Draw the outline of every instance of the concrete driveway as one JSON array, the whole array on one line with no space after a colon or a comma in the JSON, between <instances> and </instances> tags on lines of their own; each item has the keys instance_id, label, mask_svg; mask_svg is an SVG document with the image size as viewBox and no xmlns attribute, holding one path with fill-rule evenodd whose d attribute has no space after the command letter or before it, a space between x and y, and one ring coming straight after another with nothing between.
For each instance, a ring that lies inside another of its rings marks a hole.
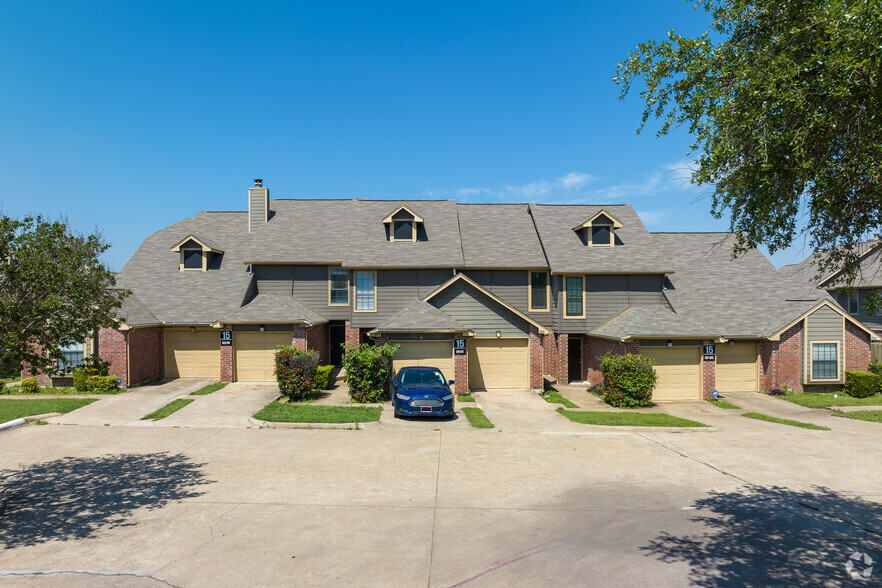
<instances>
[{"instance_id":1,"label":"concrete driveway","mask_svg":"<svg viewBox=\"0 0 882 588\"><path fill-rule=\"evenodd\" d=\"M29 426L0 433L0 442L16 450L0 452L0 577L8 584L32 586L84 585L142 586L253 585L373 586L780 585L845 585L851 582L845 565L855 551L882 558L882 471L878 467L879 425L874 431L808 431L731 417L734 424L702 435L651 429L549 435L535 432L415 429L346 431L159 427Z\"/></svg>"},{"instance_id":2,"label":"concrete driveway","mask_svg":"<svg viewBox=\"0 0 882 588\"><path fill-rule=\"evenodd\" d=\"M117 395L106 395L98 401L70 413L49 419L53 423L63 424L100 425L108 424L112 426L142 423L141 418L164 406L174 399L189 394L216 380L208 379L176 379L138 387Z\"/></svg>"},{"instance_id":3,"label":"concrete driveway","mask_svg":"<svg viewBox=\"0 0 882 588\"><path fill-rule=\"evenodd\" d=\"M279 396L278 385L271 383L258 383L234 382L208 395L192 397L195 401L164 419L157 421L141 421L155 426L172 427L249 427L254 425L251 416Z\"/></svg>"}]
</instances>

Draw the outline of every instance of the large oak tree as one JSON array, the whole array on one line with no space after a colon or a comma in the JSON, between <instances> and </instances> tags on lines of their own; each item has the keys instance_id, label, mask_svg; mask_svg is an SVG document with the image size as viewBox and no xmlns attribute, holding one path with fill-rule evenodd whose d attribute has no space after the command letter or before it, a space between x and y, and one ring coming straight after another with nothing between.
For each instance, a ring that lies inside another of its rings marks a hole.
<instances>
[{"instance_id":1,"label":"large oak tree","mask_svg":"<svg viewBox=\"0 0 882 588\"><path fill-rule=\"evenodd\" d=\"M96 328L117 325L116 312L128 292L115 289L114 275L100 262L99 257L109 247L98 234L83 235L70 231L64 221L48 221L38 216L16 219L0 216L0 374L17 373L23 366L33 372L54 373L58 360L63 358L58 348L83 341Z\"/></svg>"},{"instance_id":2,"label":"large oak tree","mask_svg":"<svg viewBox=\"0 0 882 588\"><path fill-rule=\"evenodd\" d=\"M811 248L822 253L819 275L843 269L841 284L849 285L857 274L858 243L878 234L882 220L882 1L877 0L690 0L696 10L707 11L713 22L701 36L685 37L670 31L665 40L647 40L618 65L615 82L620 85L623 99L637 82L645 105L640 132L651 117L662 121L659 136L685 125L695 139L691 149L698 162L692 180L712 190L712 213L718 218L728 213L732 231L737 234L736 254L763 244L772 252L790 246L796 237L807 231Z\"/></svg>"}]
</instances>

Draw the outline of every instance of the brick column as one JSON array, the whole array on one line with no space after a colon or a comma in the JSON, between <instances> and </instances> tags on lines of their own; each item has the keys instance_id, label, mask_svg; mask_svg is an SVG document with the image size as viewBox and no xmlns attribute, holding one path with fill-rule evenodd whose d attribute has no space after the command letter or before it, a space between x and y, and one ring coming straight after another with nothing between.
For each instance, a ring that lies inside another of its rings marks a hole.
<instances>
[{"instance_id":1,"label":"brick column","mask_svg":"<svg viewBox=\"0 0 882 588\"><path fill-rule=\"evenodd\" d=\"M542 349L541 340L536 326L532 324L530 328L529 345L529 353L530 387L535 390L542 390L543 386L542 359Z\"/></svg>"},{"instance_id":2,"label":"brick column","mask_svg":"<svg viewBox=\"0 0 882 588\"><path fill-rule=\"evenodd\" d=\"M233 347L220 345L220 379L224 382L233 382ZM231 332L233 327L227 326L222 329L222 331Z\"/></svg>"},{"instance_id":3,"label":"brick column","mask_svg":"<svg viewBox=\"0 0 882 588\"><path fill-rule=\"evenodd\" d=\"M626 344L626 353L633 354L640 354L640 348L639 341L635 341L631 341Z\"/></svg>"},{"instance_id":4,"label":"brick column","mask_svg":"<svg viewBox=\"0 0 882 588\"><path fill-rule=\"evenodd\" d=\"M454 375L453 379L455 380L454 389L456 394L468 394L468 354L457 355L454 351Z\"/></svg>"},{"instance_id":5,"label":"brick column","mask_svg":"<svg viewBox=\"0 0 882 588\"><path fill-rule=\"evenodd\" d=\"M311 327L307 332L307 348L318 352L320 363L326 366L329 362L329 325L327 323Z\"/></svg>"},{"instance_id":6,"label":"brick column","mask_svg":"<svg viewBox=\"0 0 882 588\"><path fill-rule=\"evenodd\" d=\"M359 328L351 327L351 322L347 320L344 324L344 331L345 335L344 340L345 344L348 345L358 346L360 342L361 333Z\"/></svg>"},{"instance_id":7,"label":"brick column","mask_svg":"<svg viewBox=\"0 0 882 588\"><path fill-rule=\"evenodd\" d=\"M127 332L111 328L101 328L98 333L98 345L100 357L111 363L109 373L116 376L122 380L123 387L130 384L128 371L127 342Z\"/></svg>"},{"instance_id":8,"label":"brick column","mask_svg":"<svg viewBox=\"0 0 882 588\"><path fill-rule=\"evenodd\" d=\"M760 390L769 390L785 386L794 391L802 391L803 322L800 322L781 334L779 341L765 341L760 344Z\"/></svg>"},{"instance_id":9,"label":"brick column","mask_svg":"<svg viewBox=\"0 0 882 588\"><path fill-rule=\"evenodd\" d=\"M871 359L871 353L870 338L868 334L854 326L851 322L846 321L844 358L845 358L844 369L851 370L868 370Z\"/></svg>"},{"instance_id":10,"label":"brick column","mask_svg":"<svg viewBox=\"0 0 882 588\"><path fill-rule=\"evenodd\" d=\"M715 388L715 378L716 354L713 360L705 360L703 354L702 355L701 359L702 366L703 398L712 398L712 392ZM702 345L709 345L714 344L714 340L703 340Z\"/></svg>"},{"instance_id":11,"label":"brick column","mask_svg":"<svg viewBox=\"0 0 882 588\"><path fill-rule=\"evenodd\" d=\"M557 364L558 371L555 375L559 384L567 384L569 380L568 375L568 334L561 333L557 337L557 351L558 355Z\"/></svg>"},{"instance_id":12,"label":"brick column","mask_svg":"<svg viewBox=\"0 0 882 588\"><path fill-rule=\"evenodd\" d=\"M306 328L302 327L294 327L292 334L292 345L293 347L302 351L307 351L307 332Z\"/></svg>"}]
</instances>

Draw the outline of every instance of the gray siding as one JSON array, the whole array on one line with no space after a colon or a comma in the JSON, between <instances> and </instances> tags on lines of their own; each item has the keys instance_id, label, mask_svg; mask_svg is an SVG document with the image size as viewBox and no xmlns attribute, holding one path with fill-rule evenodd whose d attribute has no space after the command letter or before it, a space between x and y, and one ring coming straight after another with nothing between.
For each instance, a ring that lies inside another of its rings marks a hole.
<instances>
[{"instance_id":1,"label":"gray siding","mask_svg":"<svg viewBox=\"0 0 882 588\"><path fill-rule=\"evenodd\" d=\"M530 312L528 307L529 303L529 271L525 270L467 270L462 273L496 296L543 325L551 326L553 309L553 294L549 302L549 311L543 312Z\"/></svg>"},{"instance_id":2,"label":"gray siding","mask_svg":"<svg viewBox=\"0 0 882 588\"><path fill-rule=\"evenodd\" d=\"M268 211L268 189L264 188L249 188L250 232L253 232L266 222Z\"/></svg>"},{"instance_id":3,"label":"gray siding","mask_svg":"<svg viewBox=\"0 0 882 588\"><path fill-rule=\"evenodd\" d=\"M353 327L368 328L377 327L407 306L423 298L454 276L452 270L438 269L397 269L395 270L377 270L376 275L377 295L375 312L351 312L351 319Z\"/></svg>"},{"instance_id":4,"label":"gray siding","mask_svg":"<svg viewBox=\"0 0 882 588\"><path fill-rule=\"evenodd\" d=\"M467 284L460 282L445 290L429 301L434 306L438 308L471 330L475 332L477 337L496 337L496 331L500 331L502 337L523 337L529 334L529 323L511 311Z\"/></svg>"},{"instance_id":5,"label":"gray siding","mask_svg":"<svg viewBox=\"0 0 882 588\"><path fill-rule=\"evenodd\" d=\"M636 275L614 274L592 275L584 275L586 315L586 319L569 319L563 317L564 303L563 276L552 276L552 296L555 301L554 316L554 327L556 331L568 333L587 332L608 320L629 305L667 305L662 293L663 275Z\"/></svg>"},{"instance_id":6,"label":"gray siding","mask_svg":"<svg viewBox=\"0 0 882 588\"><path fill-rule=\"evenodd\" d=\"M804 364L806 368L805 380L809 381L811 373L811 343L818 341L839 341L839 380L843 378L844 364L844 318L829 307L822 307L806 318L806 335L808 344L806 346L806 360Z\"/></svg>"},{"instance_id":7,"label":"gray siding","mask_svg":"<svg viewBox=\"0 0 882 588\"><path fill-rule=\"evenodd\" d=\"M858 295L859 306L858 313L852 316L869 327L875 330L882 330L882 315L869 315L865 312L864 307L868 298L872 295L873 289L856 289L855 291ZM840 292L836 295L838 304L848 313L847 300L847 296L844 292Z\"/></svg>"},{"instance_id":8,"label":"gray siding","mask_svg":"<svg viewBox=\"0 0 882 588\"><path fill-rule=\"evenodd\" d=\"M346 320L350 318L351 307L328 306L328 266L324 265L255 265L253 268L257 293L269 293L293 296L322 316L330 320Z\"/></svg>"}]
</instances>

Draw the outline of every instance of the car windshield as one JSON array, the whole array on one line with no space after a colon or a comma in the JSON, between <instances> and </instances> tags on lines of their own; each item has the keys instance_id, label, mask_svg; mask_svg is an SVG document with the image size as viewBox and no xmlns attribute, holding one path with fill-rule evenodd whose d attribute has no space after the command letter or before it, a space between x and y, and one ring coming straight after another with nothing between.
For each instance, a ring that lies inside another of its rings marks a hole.
<instances>
[{"instance_id":1,"label":"car windshield","mask_svg":"<svg viewBox=\"0 0 882 588\"><path fill-rule=\"evenodd\" d=\"M446 382L440 371L416 370L404 371L401 375L400 383L404 385L445 386Z\"/></svg>"}]
</instances>

